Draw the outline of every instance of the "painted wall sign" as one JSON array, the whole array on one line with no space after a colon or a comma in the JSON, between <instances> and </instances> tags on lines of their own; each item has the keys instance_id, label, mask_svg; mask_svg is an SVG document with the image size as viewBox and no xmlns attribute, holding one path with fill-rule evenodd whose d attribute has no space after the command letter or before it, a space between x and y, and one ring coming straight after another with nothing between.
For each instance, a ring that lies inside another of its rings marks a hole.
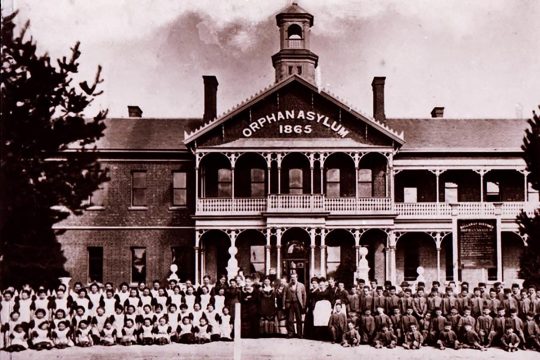
<instances>
[{"instance_id":1,"label":"painted wall sign","mask_svg":"<svg viewBox=\"0 0 540 360\"><path fill-rule=\"evenodd\" d=\"M484 220L458 220L459 258L461 267L474 268L491 268L496 266L496 220L490 219Z\"/></svg>"},{"instance_id":2,"label":"painted wall sign","mask_svg":"<svg viewBox=\"0 0 540 360\"><path fill-rule=\"evenodd\" d=\"M279 122L283 120L289 120L297 122L299 124L279 124L278 131L281 134L309 134L313 131L312 124L316 124L318 126L323 126L328 128L339 136L345 138L349 134L349 130L336 120L332 120L327 116L314 111L294 110L287 110L283 111L278 111L257 119L252 122L242 130L243 137L250 137L255 133L268 125Z\"/></svg>"}]
</instances>

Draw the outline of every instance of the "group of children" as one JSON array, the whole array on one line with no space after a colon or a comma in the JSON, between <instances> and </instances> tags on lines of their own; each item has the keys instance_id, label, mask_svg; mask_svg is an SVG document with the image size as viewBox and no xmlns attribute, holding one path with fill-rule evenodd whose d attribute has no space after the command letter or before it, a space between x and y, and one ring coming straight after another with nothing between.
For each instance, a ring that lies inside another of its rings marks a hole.
<instances>
[{"instance_id":1,"label":"group of children","mask_svg":"<svg viewBox=\"0 0 540 360\"><path fill-rule=\"evenodd\" d=\"M127 345L164 345L173 342L189 344L199 344L218 340L231 341L233 325L231 315L223 300L210 302L209 296L195 295L192 287L184 293L178 289L168 294L163 288L149 290L147 287L130 288L124 283L119 290L112 289L112 283L102 290L97 284L89 285L89 291L79 285L69 292L62 284L52 293L41 287L34 293L29 287L18 291L9 288L3 292L0 304L0 349L12 352L25 350L29 348L40 350L56 348L61 349L74 346L87 347L96 345L111 346L118 344Z\"/></svg>"},{"instance_id":2,"label":"group of children","mask_svg":"<svg viewBox=\"0 0 540 360\"><path fill-rule=\"evenodd\" d=\"M30 348L38 350L54 348L125 345L144 345L178 343L190 344L232 340L235 303L242 303L239 330L242 337L287 336L287 313L283 302L287 280L266 278L261 282L256 278L239 276L229 281L223 276L214 284L207 276L200 286L172 281L164 288L157 280L148 288L144 282L131 287L125 282L115 289L110 282L104 285L93 283L86 287L77 282L71 290L62 285L53 290L40 288L35 291L26 286L19 290L8 288L2 292L0 302L0 348L9 351L21 351ZM433 282L431 290L427 295L421 282L411 286L404 281L399 288L387 282L381 287L374 281L368 284L361 280L349 290L333 279L313 278L307 296L308 300L302 312L306 313L303 324L306 338L331 341L350 348L364 343L379 348L393 348L418 349L424 346L432 346L442 349L470 348L484 350L492 346L499 346L508 351L528 348L540 351L540 290L533 286L523 289L515 283L511 289L504 289L502 284L496 283L489 289L482 282L469 293L468 283L461 283L459 292L452 281L443 291L437 281Z\"/></svg>"},{"instance_id":3,"label":"group of children","mask_svg":"<svg viewBox=\"0 0 540 360\"><path fill-rule=\"evenodd\" d=\"M418 349L429 344L442 350L448 348L456 349L467 348L485 350L492 346L498 346L510 352L528 348L540 352L540 292L533 286L523 290L515 283L511 289L502 289L502 284L497 283L488 291L482 282L470 294L466 283L462 284L460 293L456 292L454 287L446 287L444 294L439 291L439 284L435 281L429 296L425 294L421 283L414 295L411 288L405 283L398 294L395 286L390 286L386 289L381 286L362 286L363 292L358 293L356 286L349 294L342 286L336 286L333 309L329 322L329 332L333 343L337 342L346 347L369 344L377 348L393 348L400 346L406 349Z\"/></svg>"}]
</instances>

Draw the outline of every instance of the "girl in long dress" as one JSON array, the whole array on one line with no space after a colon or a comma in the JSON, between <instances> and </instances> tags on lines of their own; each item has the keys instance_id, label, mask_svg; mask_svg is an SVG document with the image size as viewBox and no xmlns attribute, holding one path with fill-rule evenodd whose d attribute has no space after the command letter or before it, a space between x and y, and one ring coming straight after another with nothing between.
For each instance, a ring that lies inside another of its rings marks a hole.
<instances>
[{"instance_id":1,"label":"girl in long dress","mask_svg":"<svg viewBox=\"0 0 540 360\"><path fill-rule=\"evenodd\" d=\"M313 318L313 312L315 303L314 301L315 293L319 290L318 279L316 276L311 279L310 289L309 287L307 302L307 309L304 321L304 336L309 339L314 339Z\"/></svg>"},{"instance_id":2,"label":"girl in long dress","mask_svg":"<svg viewBox=\"0 0 540 360\"><path fill-rule=\"evenodd\" d=\"M278 324L278 329L277 333L282 336L286 336L288 334L287 327L287 313L284 308L282 300L286 282L286 280L282 279L277 281L277 285L275 289L276 299L277 320Z\"/></svg>"},{"instance_id":3,"label":"girl in long dress","mask_svg":"<svg viewBox=\"0 0 540 360\"><path fill-rule=\"evenodd\" d=\"M265 278L263 281L263 284L259 292L259 311L261 318L260 334L264 336L275 334L277 329L276 318L276 296L274 288L271 286L271 282L269 278Z\"/></svg>"},{"instance_id":4,"label":"girl in long dress","mask_svg":"<svg viewBox=\"0 0 540 360\"><path fill-rule=\"evenodd\" d=\"M313 293L314 300L313 319L314 338L320 340L326 340L328 337L327 330L328 332L328 324L332 310L331 299L331 295L328 290L326 286L326 281L324 278L319 278L319 290Z\"/></svg>"}]
</instances>

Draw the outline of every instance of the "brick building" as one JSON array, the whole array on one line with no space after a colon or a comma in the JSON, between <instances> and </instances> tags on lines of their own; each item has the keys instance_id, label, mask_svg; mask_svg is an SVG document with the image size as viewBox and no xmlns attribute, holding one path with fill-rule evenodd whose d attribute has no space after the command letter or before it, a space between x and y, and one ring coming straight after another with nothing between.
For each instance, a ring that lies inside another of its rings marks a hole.
<instances>
[{"instance_id":1,"label":"brick building","mask_svg":"<svg viewBox=\"0 0 540 360\"><path fill-rule=\"evenodd\" d=\"M178 264L180 278L200 281L203 275L236 274L239 268L247 272L288 274L294 269L306 283L311 275L335 276L350 284L361 261L367 260L369 278L396 282L416 280L419 275L427 280L516 281L519 255L527 244L520 235L514 219L521 209L532 211L539 203L538 195L530 187L520 149L527 121L508 119L447 119L441 106L434 108L429 119L386 118L384 108L384 77L373 78L373 115L366 115L314 84L318 57L310 49L310 28L314 25L313 16L294 3L276 16L280 39L280 49L272 58L276 76L274 84L245 100L224 115L216 116L218 80L213 76L204 76L205 106L202 119L146 119L138 107L130 105L128 118L107 119L105 135L97 145L101 163L109 169L111 180L90 198L92 205L81 217L71 217L57 226L68 263L67 268L75 281L149 281L168 277L170 264Z\"/></svg>"}]
</instances>

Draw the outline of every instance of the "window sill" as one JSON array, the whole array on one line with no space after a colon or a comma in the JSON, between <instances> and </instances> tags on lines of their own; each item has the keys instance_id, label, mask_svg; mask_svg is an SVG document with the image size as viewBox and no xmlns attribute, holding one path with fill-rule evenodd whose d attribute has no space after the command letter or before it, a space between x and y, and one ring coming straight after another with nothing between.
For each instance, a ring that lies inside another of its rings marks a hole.
<instances>
[{"instance_id":1,"label":"window sill","mask_svg":"<svg viewBox=\"0 0 540 360\"><path fill-rule=\"evenodd\" d=\"M177 205L179 206L169 206L168 210L171 211L187 210L187 206L181 206Z\"/></svg>"},{"instance_id":2,"label":"window sill","mask_svg":"<svg viewBox=\"0 0 540 360\"><path fill-rule=\"evenodd\" d=\"M86 209L86 210L93 211L101 211L105 210L105 207L104 206L100 206L94 205L95 206L91 206Z\"/></svg>"},{"instance_id":3,"label":"window sill","mask_svg":"<svg viewBox=\"0 0 540 360\"><path fill-rule=\"evenodd\" d=\"M127 208L129 209L127 210L140 211L148 210L148 206L131 206Z\"/></svg>"}]
</instances>

